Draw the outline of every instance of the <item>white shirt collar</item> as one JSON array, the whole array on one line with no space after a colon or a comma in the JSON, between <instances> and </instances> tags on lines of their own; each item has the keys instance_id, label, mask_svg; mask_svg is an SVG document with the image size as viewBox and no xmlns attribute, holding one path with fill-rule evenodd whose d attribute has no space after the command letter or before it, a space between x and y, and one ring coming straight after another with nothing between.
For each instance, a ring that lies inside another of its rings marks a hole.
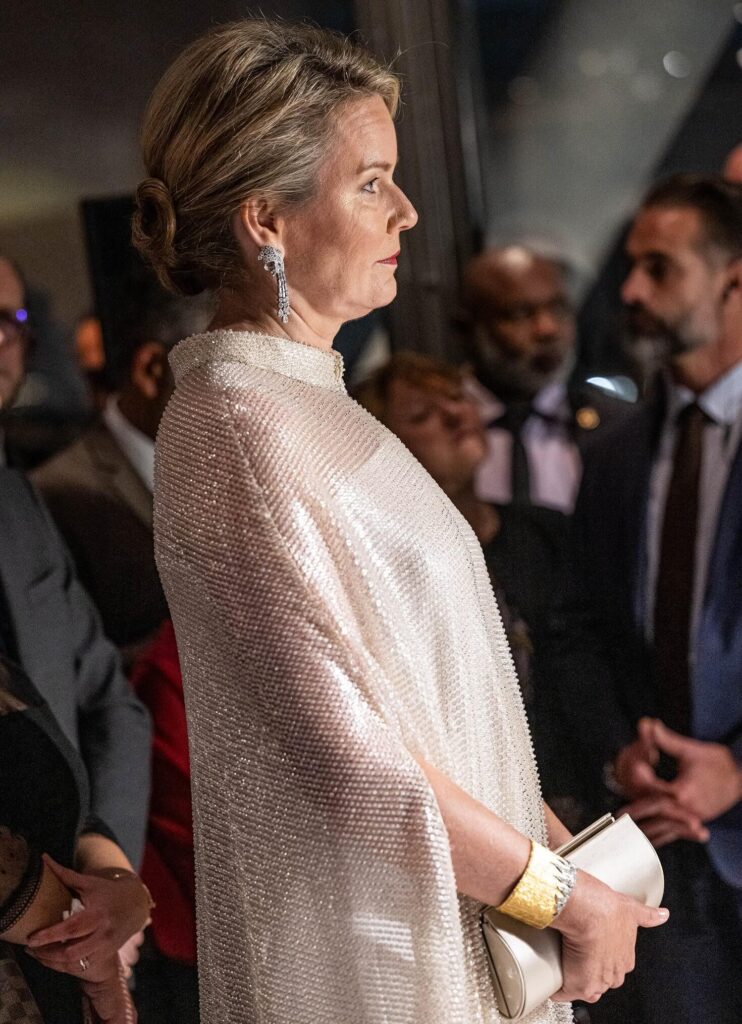
<instances>
[{"instance_id":1,"label":"white shirt collar","mask_svg":"<svg viewBox=\"0 0 742 1024\"><path fill-rule=\"evenodd\" d=\"M547 385L536 394L532 401L533 407L540 413L548 417L569 417L569 406L566 385L562 382L556 381ZM483 420L489 422L503 414L506 408L505 404L478 380L472 376L467 379L466 390L478 404Z\"/></svg>"},{"instance_id":2,"label":"white shirt collar","mask_svg":"<svg viewBox=\"0 0 742 1024\"><path fill-rule=\"evenodd\" d=\"M566 385L560 381L556 381L547 385L537 393L533 400L533 407L542 414L549 416L569 415L569 408Z\"/></svg>"},{"instance_id":3,"label":"white shirt collar","mask_svg":"<svg viewBox=\"0 0 742 1024\"><path fill-rule=\"evenodd\" d=\"M155 444L148 436L132 425L120 410L117 396L112 394L107 401L102 414L103 419L108 429L134 469L151 493L154 489L154 470Z\"/></svg>"},{"instance_id":4,"label":"white shirt collar","mask_svg":"<svg viewBox=\"0 0 742 1024\"><path fill-rule=\"evenodd\" d=\"M733 425L742 414L742 359L698 396L685 386L677 383L671 383L668 405L668 415L672 422L681 410L692 402L697 401L699 406L714 422L725 425Z\"/></svg>"}]
</instances>

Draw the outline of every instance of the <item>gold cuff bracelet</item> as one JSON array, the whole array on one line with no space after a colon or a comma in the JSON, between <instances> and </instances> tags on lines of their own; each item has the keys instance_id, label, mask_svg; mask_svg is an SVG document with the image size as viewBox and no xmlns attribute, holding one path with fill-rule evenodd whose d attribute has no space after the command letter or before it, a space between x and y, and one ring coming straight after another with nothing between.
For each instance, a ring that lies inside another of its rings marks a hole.
<instances>
[{"instance_id":1,"label":"gold cuff bracelet","mask_svg":"<svg viewBox=\"0 0 742 1024\"><path fill-rule=\"evenodd\" d=\"M525 870L509 896L495 909L535 928L542 929L551 924L566 902L575 881L575 869L568 861L532 840L530 857Z\"/></svg>"}]
</instances>

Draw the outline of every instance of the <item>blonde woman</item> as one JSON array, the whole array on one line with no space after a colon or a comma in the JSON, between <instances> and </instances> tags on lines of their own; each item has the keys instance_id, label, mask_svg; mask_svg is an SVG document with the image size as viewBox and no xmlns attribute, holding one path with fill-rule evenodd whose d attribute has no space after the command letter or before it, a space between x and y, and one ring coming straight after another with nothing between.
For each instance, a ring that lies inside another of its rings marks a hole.
<instances>
[{"instance_id":1,"label":"blonde woman","mask_svg":"<svg viewBox=\"0 0 742 1024\"><path fill-rule=\"evenodd\" d=\"M395 181L398 80L365 53L336 35L305 27L249 20L221 29L191 45L167 72L151 99L142 132L147 179L139 186L134 240L167 285L185 292L215 289L218 310L210 332L183 341L171 357L177 384L158 437L155 504L156 551L181 654L191 744L202 1019L207 1024L363 1024L489 1024L499 1020L477 924L482 902L498 904L563 932L565 986L558 999L596 998L631 969L637 926L660 924L666 915L621 897L588 876L562 878L548 845L562 842L567 832L543 805L521 701L478 542L468 525L398 440L348 397L333 339L341 323L392 301L402 237L418 217ZM567 1021L570 1007L549 1002L531 1016L533 1022ZM551 880L528 902L540 862Z\"/></svg>"}]
</instances>

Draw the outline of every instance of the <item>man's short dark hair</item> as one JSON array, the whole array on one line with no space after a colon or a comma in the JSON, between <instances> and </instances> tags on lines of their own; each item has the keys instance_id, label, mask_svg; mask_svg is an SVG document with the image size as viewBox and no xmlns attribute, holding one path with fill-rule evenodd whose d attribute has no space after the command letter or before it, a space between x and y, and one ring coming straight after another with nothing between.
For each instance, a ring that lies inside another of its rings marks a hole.
<instances>
[{"instance_id":1,"label":"man's short dark hair","mask_svg":"<svg viewBox=\"0 0 742 1024\"><path fill-rule=\"evenodd\" d=\"M130 285L121 303L116 320L116 352L106 354L111 363L109 373L113 384L118 388L125 382L131 370L136 352L146 343L157 342L169 351L178 341L191 334L205 330L213 310L213 299L207 292L193 298L176 295L165 291L154 279L147 277Z\"/></svg>"},{"instance_id":2,"label":"man's short dark hair","mask_svg":"<svg viewBox=\"0 0 742 1024\"><path fill-rule=\"evenodd\" d=\"M721 249L733 258L742 257L742 184L729 182L718 176L705 176L690 174L678 174L662 180L653 186L640 205L642 209L661 207L666 208L684 207L698 210L706 236L706 244Z\"/></svg>"}]
</instances>

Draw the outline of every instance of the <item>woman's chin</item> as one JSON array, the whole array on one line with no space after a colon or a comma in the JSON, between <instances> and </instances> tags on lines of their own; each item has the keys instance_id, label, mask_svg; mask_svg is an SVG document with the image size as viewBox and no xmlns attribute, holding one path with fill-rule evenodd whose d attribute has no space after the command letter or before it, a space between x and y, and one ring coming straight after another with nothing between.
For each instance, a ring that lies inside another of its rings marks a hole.
<instances>
[{"instance_id":1,"label":"woman's chin","mask_svg":"<svg viewBox=\"0 0 742 1024\"><path fill-rule=\"evenodd\" d=\"M397 282L392 278L388 286L383 289L378 289L364 302L358 301L354 295L354 301L347 304L342 313L342 323L360 319L377 309L385 307L393 301L397 293Z\"/></svg>"},{"instance_id":2,"label":"woman's chin","mask_svg":"<svg viewBox=\"0 0 742 1024\"><path fill-rule=\"evenodd\" d=\"M457 448L457 458L461 464L471 469L472 474L477 467L483 460L487 453L487 445L479 433L472 433L460 439Z\"/></svg>"},{"instance_id":3,"label":"woman's chin","mask_svg":"<svg viewBox=\"0 0 742 1024\"><path fill-rule=\"evenodd\" d=\"M389 280L383 291L379 293L378 300L374 308L379 308L390 304L396 297L398 289L396 278L394 274L390 274Z\"/></svg>"}]
</instances>

